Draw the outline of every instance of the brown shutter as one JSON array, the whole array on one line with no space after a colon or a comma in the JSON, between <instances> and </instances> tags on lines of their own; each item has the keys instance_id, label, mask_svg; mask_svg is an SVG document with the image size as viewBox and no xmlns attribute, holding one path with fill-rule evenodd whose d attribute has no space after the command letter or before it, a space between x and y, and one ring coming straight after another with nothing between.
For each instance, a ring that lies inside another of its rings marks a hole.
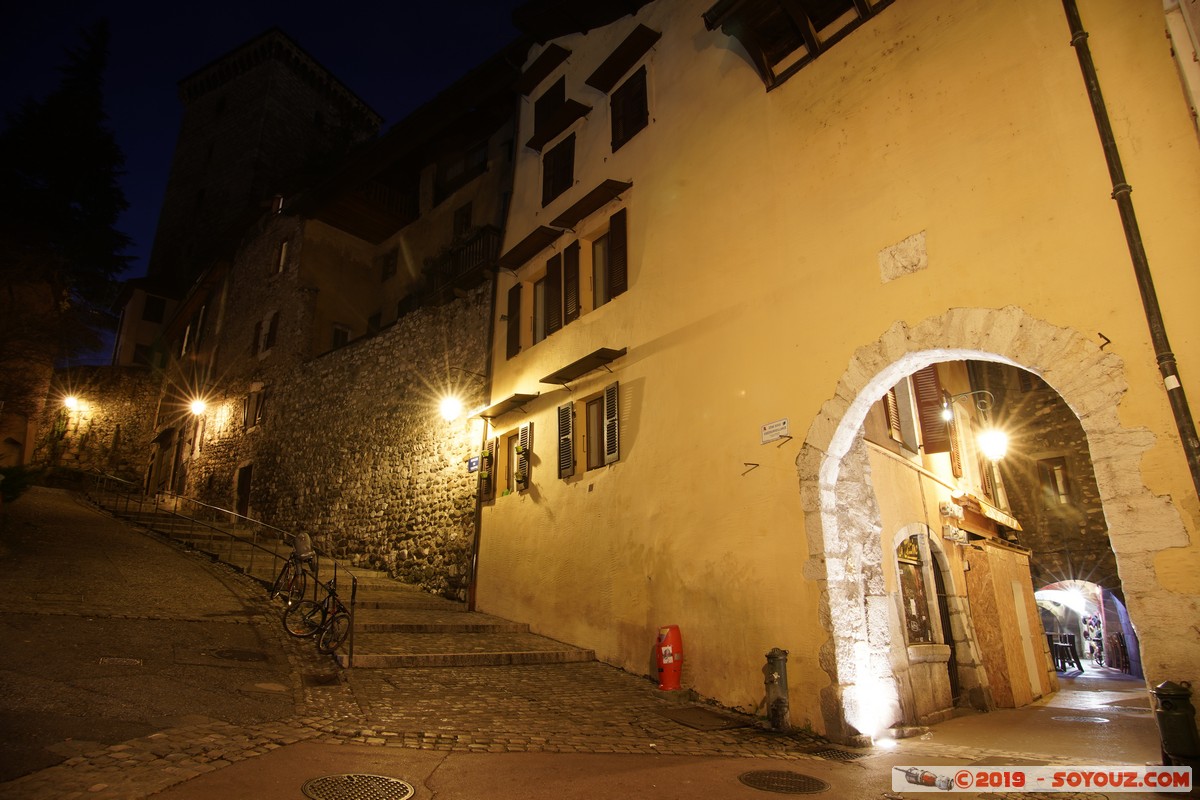
<instances>
[{"instance_id":1,"label":"brown shutter","mask_svg":"<svg viewBox=\"0 0 1200 800\"><path fill-rule=\"evenodd\" d=\"M941 417L943 405L943 392L935 365L930 365L912 375L922 439L922 444L925 453L936 453L949 452L951 448L950 438L946 422Z\"/></svg>"},{"instance_id":2,"label":"brown shutter","mask_svg":"<svg viewBox=\"0 0 1200 800\"><path fill-rule=\"evenodd\" d=\"M507 327L507 340L506 357L510 359L519 353L521 348L520 341L521 295L522 285L518 283L509 289L508 296Z\"/></svg>"},{"instance_id":3,"label":"brown shutter","mask_svg":"<svg viewBox=\"0 0 1200 800\"><path fill-rule=\"evenodd\" d=\"M604 461L606 465L618 461L620 457L619 436L619 399L618 382L614 382L605 388L603 409L604 417L604 434L603 438L604 452Z\"/></svg>"},{"instance_id":4,"label":"brown shutter","mask_svg":"<svg viewBox=\"0 0 1200 800\"><path fill-rule=\"evenodd\" d=\"M561 480L573 476L575 472L574 441L574 403L568 403L558 407L557 411L558 427L558 475Z\"/></svg>"},{"instance_id":5,"label":"brown shutter","mask_svg":"<svg viewBox=\"0 0 1200 800\"><path fill-rule=\"evenodd\" d=\"M947 425L947 432L950 442L950 446L949 450L951 463L952 473L954 477L963 477L962 456L956 422L952 421Z\"/></svg>"},{"instance_id":6,"label":"brown shutter","mask_svg":"<svg viewBox=\"0 0 1200 800\"><path fill-rule=\"evenodd\" d=\"M494 499L496 483L496 462L497 440L493 438L488 440L481 455L480 464L480 494L483 501Z\"/></svg>"},{"instance_id":7,"label":"brown shutter","mask_svg":"<svg viewBox=\"0 0 1200 800\"><path fill-rule=\"evenodd\" d=\"M580 316L580 274L579 270L580 252L580 245L578 241L574 241L566 249L563 254L563 292L564 314L563 325L569 324Z\"/></svg>"},{"instance_id":8,"label":"brown shutter","mask_svg":"<svg viewBox=\"0 0 1200 800\"><path fill-rule=\"evenodd\" d=\"M608 273L609 289L609 299L613 298L626 291L628 282L628 263L626 210L622 209L610 217L609 242L609 269Z\"/></svg>"},{"instance_id":9,"label":"brown shutter","mask_svg":"<svg viewBox=\"0 0 1200 800\"><path fill-rule=\"evenodd\" d=\"M548 336L562 328L563 271L561 254L555 254L547 263L544 290L545 335Z\"/></svg>"}]
</instances>

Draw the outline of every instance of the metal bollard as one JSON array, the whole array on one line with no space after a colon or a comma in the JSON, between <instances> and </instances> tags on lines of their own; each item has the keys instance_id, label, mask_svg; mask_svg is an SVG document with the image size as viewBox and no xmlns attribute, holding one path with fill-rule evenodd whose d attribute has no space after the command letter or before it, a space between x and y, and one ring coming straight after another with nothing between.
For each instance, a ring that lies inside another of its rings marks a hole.
<instances>
[{"instance_id":1,"label":"metal bollard","mask_svg":"<svg viewBox=\"0 0 1200 800\"><path fill-rule=\"evenodd\" d=\"M1176 683L1168 681L1160 684L1152 690L1156 702L1155 718L1159 731L1164 765L1193 766L1200 762L1200 737L1197 733L1195 709L1190 701L1191 693L1190 683L1186 681Z\"/></svg>"},{"instance_id":2,"label":"metal bollard","mask_svg":"<svg viewBox=\"0 0 1200 800\"><path fill-rule=\"evenodd\" d=\"M765 655L767 661L763 668L766 697L767 714L770 726L773 730L784 731L790 728L787 671L787 659L789 651L778 648L774 648Z\"/></svg>"}]
</instances>

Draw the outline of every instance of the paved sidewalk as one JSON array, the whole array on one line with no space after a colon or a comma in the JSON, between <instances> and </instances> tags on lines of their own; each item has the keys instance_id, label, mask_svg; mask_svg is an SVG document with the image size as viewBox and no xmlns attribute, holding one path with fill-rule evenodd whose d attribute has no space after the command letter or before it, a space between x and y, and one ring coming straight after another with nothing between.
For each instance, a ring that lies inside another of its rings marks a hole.
<instances>
[{"instance_id":1,"label":"paved sidewalk","mask_svg":"<svg viewBox=\"0 0 1200 800\"><path fill-rule=\"evenodd\" d=\"M82 750L58 764L0 784L0 800L42 800L74 798L299 798L305 780L341 773L364 772L400 778L415 786L417 798L559 798L625 795L683 799L705 791L729 798L765 797L764 792L744 785L737 778L750 770L784 770L826 780L834 787L824 796L882 798L890 795L892 766L917 764L1140 763L1158 747L1153 725L1144 713L1110 714L1115 726L1102 754L1080 761L1096 735L1085 726L1066 724L1041 738L1020 733L1046 727L1052 715L1096 713L1085 708L1047 707L952 720L923 738L904 740L897 749L850 752L801 733L783 736L759 729L755 720L710 706L688 725L672 719L687 705L677 696L664 696L650 681L595 662L528 666L339 670L330 657L318 656L309 641L292 639L271 619L276 613L256 583L138 531L126 529L120 534L149 542L161 567L175 559L237 593L237 599L213 599L214 607L237 609L260 624L264 647L279 660L291 709L278 718L240 724L198 715L148 735ZM83 506L69 493L37 490L8 508L9 524L38 524L49 536L56 508L73 520L70 529L52 532L63 539L120 523L87 508L85 525L71 515ZM166 610L146 610L146 615L195 615L195 603L185 608L169 593L157 596ZM942 796L997 797L993 795L938 793ZM1054 794L1055 798L1101 796Z\"/></svg>"}]
</instances>

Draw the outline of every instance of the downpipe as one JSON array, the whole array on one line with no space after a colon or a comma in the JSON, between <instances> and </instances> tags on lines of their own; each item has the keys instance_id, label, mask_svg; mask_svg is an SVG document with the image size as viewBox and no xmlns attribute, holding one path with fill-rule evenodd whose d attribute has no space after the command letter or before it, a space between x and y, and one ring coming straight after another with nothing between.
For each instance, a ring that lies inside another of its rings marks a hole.
<instances>
[{"instance_id":1,"label":"downpipe","mask_svg":"<svg viewBox=\"0 0 1200 800\"><path fill-rule=\"evenodd\" d=\"M1179 375L1175 357L1171 350L1131 198L1132 187L1127 183L1088 42L1088 35L1083 27L1076 0L1063 0L1063 5L1072 36L1071 45L1076 52L1100 137L1112 183L1112 196L1118 207L1158 365L1180 436L1195 490L1200 498L1200 441Z\"/></svg>"}]
</instances>

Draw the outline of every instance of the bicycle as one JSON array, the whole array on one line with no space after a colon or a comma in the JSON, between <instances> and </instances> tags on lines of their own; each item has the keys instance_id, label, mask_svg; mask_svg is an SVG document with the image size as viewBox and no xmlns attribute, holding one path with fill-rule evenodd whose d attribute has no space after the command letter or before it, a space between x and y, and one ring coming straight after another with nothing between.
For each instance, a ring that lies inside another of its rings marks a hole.
<instances>
[{"instance_id":1,"label":"bicycle","mask_svg":"<svg viewBox=\"0 0 1200 800\"><path fill-rule=\"evenodd\" d=\"M293 552L285 562L271 588L270 595L271 600L283 598L286 606L292 606L303 597L307 588L307 574L306 565L311 563L315 555L310 539L306 533L301 532L295 535L293 541Z\"/></svg>"},{"instance_id":2,"label":"bicycle","mask_svg":"<svg viewBox=\"0 0 1200 800\"><path fill-rule=\"evenodd\" d=\"M317 650L323 654L332 654L347 637L350 627L350 617L348 609L342 602L336 591L336 582L332 581L327 585L321 584L326 590L325 598L320 602L310 599L305 599L291 605L285 611L283 617L283 627L290 635L300 638L315 637Z\"/></svg>"}]
</instances>

